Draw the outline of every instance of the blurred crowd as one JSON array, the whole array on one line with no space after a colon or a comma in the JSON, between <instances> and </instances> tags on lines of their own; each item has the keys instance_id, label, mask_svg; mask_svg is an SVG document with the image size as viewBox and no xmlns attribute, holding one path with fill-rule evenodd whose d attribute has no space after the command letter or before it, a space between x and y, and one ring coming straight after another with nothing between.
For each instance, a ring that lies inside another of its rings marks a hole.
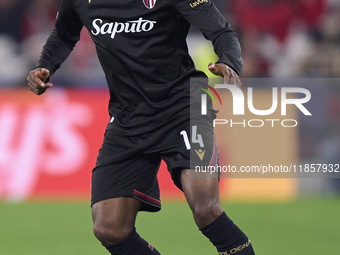
<instances>
[{"instance_id":1,"label":"blurred crowd","mask_svg":"<svg viewBox=\"0 0 340 255\"><path fill-rule=\"evenodd\" d=\"M30 70L36 66L38 60L43 46L54 27L57 13L59 8L60 0L0 0L0 87L14 87L26 85L25 78ZM84 85L93 86L97 85L95 81L97 76L103 76L98 62L96 58L94 46L92 44L91 39L87 31L83 30L81 36L81 40L78 44L75 50L62 68L62 71L57 73L54 82L61 86L67 86L78 85L80 80L78 77L82 78ZM99 83L104 83L104 78L100 79Z\"/></svg>"},{"instance_id":2,"label":"blurred crowd","mask_svg":"<svg viewBox=\"0 0 340 255\"><path fill-rule=\"evenodd\" d=\"M226 7L226 16L234 17L232 20L236 30L241 34L243 49L243 56L245 63L244 77L285 77L289 76L318 77L338 77L340 73L340 0L229 0Z\"/></svg>"},{"instance_id":3,"label":"blurred crowd","mask_svg":"<svg viewBox=\"0 0 340 255\"><path fill-rule=\"evenodd\" d=\"M243 77L290 77L294 76L311 77L338 77L340 73L340 0L214 0L214 2L241 37L244 65ZM28 71L34 67L47 37L53 28L60 0L0 0L0 86L21 86ZM95 56L95 51L87 31L83 31L80 42L63 68L62 75L57 74L56 78L59 84L67 86L78 85L80 79L87 82L84 86L97 86L96 82L105 84L101 70Z\"/></svg>"}]
</instances>

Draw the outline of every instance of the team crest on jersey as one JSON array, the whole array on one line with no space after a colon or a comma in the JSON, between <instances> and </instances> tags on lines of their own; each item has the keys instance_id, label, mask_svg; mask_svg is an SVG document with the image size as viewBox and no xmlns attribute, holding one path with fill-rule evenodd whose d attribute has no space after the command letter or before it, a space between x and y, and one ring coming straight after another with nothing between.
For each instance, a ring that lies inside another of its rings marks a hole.
<instances>
[{"instance_id":1,"label":"team crest on jersey","mask_svg":"<svg viewBox=\"0 0 340 255\"><path fill-rule=\"evenodd\" d=\"M142 0L146 8L151 9L155 6L156 2L156 0Z\"/></svg>"}]
</instances>

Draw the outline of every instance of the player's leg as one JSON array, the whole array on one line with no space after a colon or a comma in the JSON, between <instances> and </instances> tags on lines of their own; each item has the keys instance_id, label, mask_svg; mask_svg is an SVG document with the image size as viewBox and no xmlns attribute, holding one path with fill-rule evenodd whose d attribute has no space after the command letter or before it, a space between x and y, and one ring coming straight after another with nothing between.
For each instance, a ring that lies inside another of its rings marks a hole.
<instances>
[{"instance_id":1,"label":"player's leg","mask_svg":"<svg viewBox=\"0 0 340 255\"><path fill-rule=\"evenodd\" d=\"M147 255L158 254L160 253L138 235L134 226L137 213L141 210L148 211L160 211L159 190L157 178L157 173L161 158L153 156L143 156L141 152L144 144L142 137L136 136L124 136L109 128L106 132L104 141L102 147L99 152L96 165L92 172L91 195L92 212L94 225L94 234L110 253L116 255Z\"/></svg>"},{"instance_id":2,"label":"player's leg","mask_svg":"<svg viewBox=\"0 0 340 255\"><path fill-rule=\"evenodd\" d=\"M190 175L190 170L182 170L181 175L181 182L184 194L193 213L194 219L198 227L202 229L208 225L221 215L223 211L220 204L219 194L218 179L216 178L192 178Z\"/></svg>"},{"instance_id":3,"label":"player's leg","mask_svg":"<svg viewBox=\"0 0 340 255\"><path fill-rule=\"evenodd\" d=\"M141 204L140 200L130 197L121 197L119 198L113 198L97 202L92 207L92 214L94 225L94 233L97 238L110 253L116 255L154 255L161 254L147 242L139 236L134 227L137 214Z\"/></svg>"},{"instance_id":4,"label":"player's leg","mask_svg":"<svg viewBox=\"0 0 340 255\"><path fill-rule=\"evenodd\" d=\"M97 238L101 242L106 245L113 245L123 240L127 237L134 227L135 221L141 202L133 198L114 198L105 200L98 202L92 206L92 213L94 233Z\"/></svg>"},{"instance_id":5,"label":"player's leg","mask_svg":"<svg viewBox=\"0 0 340 255\"><path fill-rule=\"evenodd\" d=\"M249 239L228 217L222 209L220 203L219 195L218 178L193 178L189 175L191 170L186 169L181 171L181 182L184 194L193 213L194 219L197 225L203 234L208 237L221 255L227 254L246 255L253 255L255 254Z\"/></svg>"}]
</instances>

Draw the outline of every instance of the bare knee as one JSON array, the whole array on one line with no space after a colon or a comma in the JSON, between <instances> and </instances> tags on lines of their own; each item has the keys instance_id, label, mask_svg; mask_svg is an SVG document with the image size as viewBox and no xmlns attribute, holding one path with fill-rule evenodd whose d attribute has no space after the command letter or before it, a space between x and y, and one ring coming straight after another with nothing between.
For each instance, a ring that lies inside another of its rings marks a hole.
<instances>
[{"instance_id":1,"label":"bare knee","mask_svg":"<svg viewBox=\"0 0 340 255\"><path fill-rule=\"evenodd\" d=\"M214 178L192 178L190 175L191 170L187 169L181 172L181 181L184 192L189 205L193 213L194 219L198 227L201 229L207 226L221 215L223 211L220 204L219 193L218 179Z\"/></svg>"},{"instance_id":2,"label":"bare knee","mask_svg":"<svg viewBox=\"0 0 340 255\"><path fill-rule=\"evenodd\" d=\"M192 208L191 208L193 213L194 219L198 227L201 229L205 227L211 223L221 215L223 211L219 203L213 202L196 202Z\"/></svg>"},{"instance_id":3,"label":"bare knee","mask_svg":"<svg viewBox=\"0 0 340 255\"><path fill-rule=\"evenodd\" d=\"M113 245L122 241L127 238L130 233L133 229L133 226L132 226L117 224L114 222L94 222L94 225L93 230L94 234L99 241L105 245Z\"/></svg>"},{"instance_id":4,"label":"bare knee","mask_svg":"<svg viewBox=\"0 0 340 255\"><path fill-rule=\"evenodd\" d=\"M127 238L133 229L137 213L140 206L140 202L133 198L115 198L106 200L97 203L92 206L92 213L94 226L93 228L94 234L98 240L106 246L115 244L120 242Z\"/></svg>"}]
</instances>

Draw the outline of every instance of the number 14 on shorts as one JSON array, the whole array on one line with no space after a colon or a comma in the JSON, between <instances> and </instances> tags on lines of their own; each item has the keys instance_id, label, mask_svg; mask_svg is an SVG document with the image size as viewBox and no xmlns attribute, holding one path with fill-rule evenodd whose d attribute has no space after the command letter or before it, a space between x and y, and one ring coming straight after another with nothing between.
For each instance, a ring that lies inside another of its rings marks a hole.
<instances>
[{"instance_id":1,"label":"number 14 on shorts","mask_svg":"<svg viewBox=\"0 0 340 255\"><path fill-rule=\"evenodd\" d=\"M197 126L195 125L196 126L192 126L191 139L191 143L195 143L200 145L199 146L203 148L204 146L204 144L203 139L201 134L197 134ZM184 130L180 132L180 136L181 134L183 137L184 143L186 147L187 150L190 150L191 148L191 146L187 132Z\"/></svg>"}]
</instances>

